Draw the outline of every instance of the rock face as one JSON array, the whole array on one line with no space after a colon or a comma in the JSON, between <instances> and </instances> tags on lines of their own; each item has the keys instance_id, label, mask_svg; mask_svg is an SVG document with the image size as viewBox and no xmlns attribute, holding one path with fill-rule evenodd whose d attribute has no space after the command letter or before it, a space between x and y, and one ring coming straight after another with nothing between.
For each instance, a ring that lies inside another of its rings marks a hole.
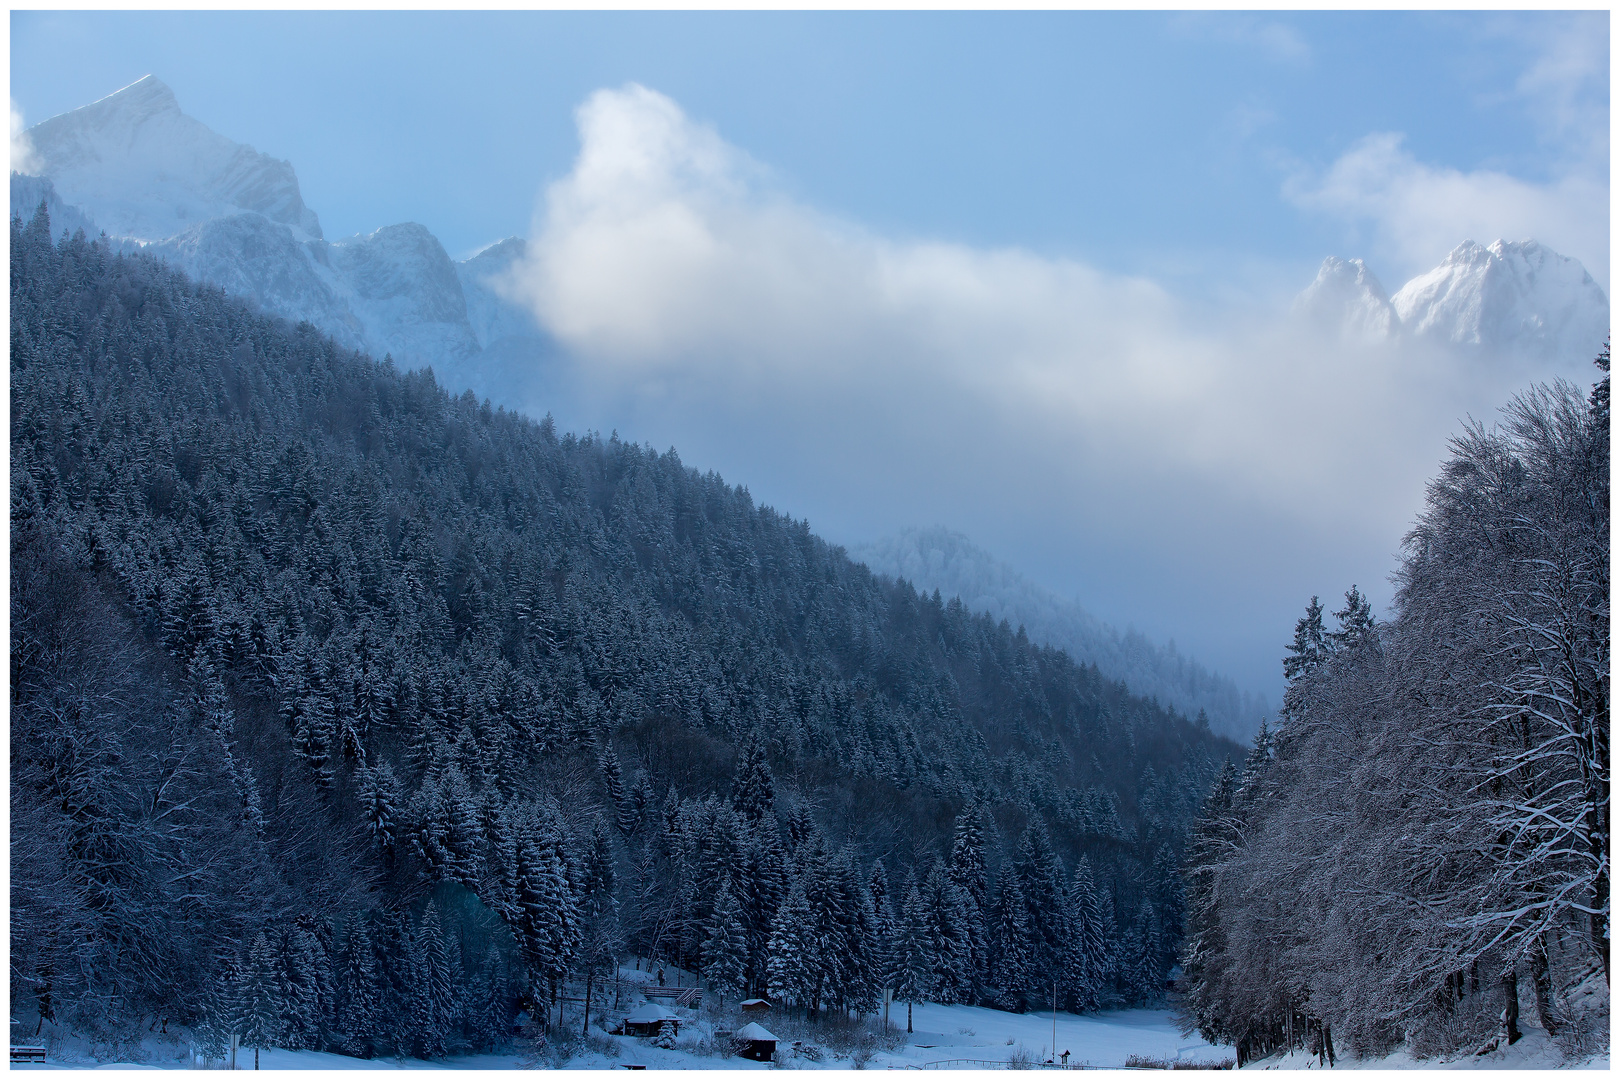
<instances>
[{"instance_id":1,"label":"rock face","mask_svg":"<svg viewBox=\"0 0 1620 1080\"><path fill-rule=\"evenodd\" d=\"M1360 259L1326 258L1314 282L1295 299L1295 311L1319 326L1359 339L1391 339L1404 335L1461 349L1491 353L1547 365L1582 365L1595 356L1609 334L1608 298L1581 264L1533 240L1497 241L1486 247L1469 240L1456 247L1439 266L1410 280L1390 298Z\"/></svg>"},{"instance_id":2,"label":"rock face","mask_svg":"<svg viewBox=\"0 0 1620 1080\"><path fill-rule=\"evenodd\" d=\"M12 207L23 214L45 201L55 228L106 233L115 244L157 253L190 275L253 301L272 314L310 322L345 346L392 358L403 368L431 365L452 390L470 387L509 406L529 405L513 396L533 382L532 368L548 351L546 337L528 312L504 299L492 283L525 253L522 239L506 240L458 265L425 227L410 222L335 241L324 239L316 213L304 204L293 166L223 137L182 112L170 88L149 76L97 102L42 122L26 132L39 163L36 176L11 175ZM504 374L522 376L514 382L494 380L485 369L492 364Z\"/></svg>"},{"instance_id":3,"label":"rock face","mask_svg":"<svg viewBox=\"0 0 1620 1080\"><path fill-rule=\"evenodd\" d=\"M1591 359L1608 334L1608 300L1579 261L1559 254L1532 240L1511 242L1499 240L1486 247L1467 240L1454 249L1440 266L1407 282L1391 300L1404 326L1414 335L1458 345L1508 351L1540 360Z\"/></svg>"},{"instance_id":4,"label":"rock face","mask_svg":"<svg viewBox=\"0 0 1620 1080\"><path fill-rule=\"evenodd\" d=\"M528 254L525 239L513 237L489 246L456 267L466 304L468 319L481 347L488 348L496 342L507 338L539 338L541 331L532 314L525 309L517 307L503 297L500 291L501 285Z\"/></svg>"},{"instance_id":5,"label":"rock face","mask_svg":"<svg viewBox=\"0 0 1620 1080\"><path fill-rule=\"evenodd\" d=\"M27 132L41 165L39 173L52 179L63 202L93 210L96 222L112 237L151 241L171 236L204 221L247 210L296 230L302 239L321 237L317 215L304 205L292 165L220 136L181 111L171 89L150 75L104 99L36 125Z\"/></svg>"},{"instance_id":6,"label":"rock face","mask_svg":"<svg viewBox=\"0 0 1620 1080\"><path fill-rule=\"evenodd\" d=\"M1323 263L1315 280L1295 301L1295 310L1320 326L1357 339L1386 339L1398 334L1401 322L1381 284L1360 259L1346 260L1331 255Z\"/></svg>"}]
</instances>

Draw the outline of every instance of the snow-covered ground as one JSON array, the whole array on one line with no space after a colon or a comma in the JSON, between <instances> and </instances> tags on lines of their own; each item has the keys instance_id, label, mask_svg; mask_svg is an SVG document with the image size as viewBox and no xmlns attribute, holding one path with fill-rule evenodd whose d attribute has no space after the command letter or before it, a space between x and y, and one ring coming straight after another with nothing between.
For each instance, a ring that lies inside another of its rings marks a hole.
<instances>
[{"instance_id":1,"label":"snow-covered ground","mask_svg":"<svg viewBox=\"0 0 1620 1080\"><path fill-rule=\"evenodd\" d=\"M1396 1069L1499 1070L1599 1069L1607 1071L1610 1067L1609 1054L1601 1053L1579 1063L1568 1063L1558 1045L1541 1030L1532 1028L1525 1030L1523 1037L1511 1047L1500 1048L1482 1055L1463 1055L1449 1060L1439 1059L1419 1060L1402 1051L1381 1058L1356 1059L1340 1056L1333 1068L1392 1070ZM1322 1067L1314 1055L1298 1051L1285 1056L1277 1055L1251 1063L1245 1068L1268 1069L1316 1069Z\"/></svg>"},{"instance_id":2,"label":"snow-covered ground","mask_svg":"<svg viewBox=\"0 0 1620 1080\"><path fill-rule=\"evenodd\" d=\"M1017 1055L1036 1061L1046 1059L1052 1046L1053 1020L1051 1011L1020 1015L970 1006L918 1005L913 1012L913 1034L904 1037L905 1006L894 1005L890 1015L902 1037L896 1050L874 1048L861 1067L873 1069L914 1067L937 1062L957 1062L952 1068L982 1068L981 1062L1002 1063ZM1133 1054L1176 1062L1231 1060L1231 1051L1179 1033L1167 1011L1128 1010L1087 1016L1057 1014L1057 1052L1070 1051L1069 1063L1119 1067ZM714 1020L699 1016L683 1027L674 1050L658 1048L650 1039L600 1034L593 1038L594 1046L568 1060L566 1068L599 1069L638 1065L653 1069L767 1069L771 1065L732 1056L720 1057L715 1050ZM328 1053L272 1049L260 1053L260 1069L522 1069L542 1065L531 1051L449 1058L434 1062L387 1058L369 1061ZM65 1039L56 1058L44 1066L13 1066L17 1068L194 1068L184 1034L169 1038L147 1037L139 1054L99 1064L90 1054L90 1048ZM855 1055L823 1046L797 1054L784 1042L781 1046L789 1068L856 1068ZM252 1050L238 1051L238 1067L252 1068ZM767 1027L788 1028L767 1016L761 1022Z\"/></svg>"},{"instance_id":3,"label":"snow-covered ground","mask_svg":"<svg viewBox=\"0 0 1620 1080\"><path fill-rule=\"evenodd\" d=\"M532 1042L523 1041L506 1053L458 1056L434 1061L393 1058L366 1060L319 1051L261 1050L260 1069L297 1070L416 1069L508 1070L560 1067L572 1069L622 1068L756 1070L773 1066L729 1054L729 1040L720 1035L755 1019L779 1037L779 1067L806 1069L903 1069L929 1066L959 1070L998 1068L1016 1060L1030 1065L1049 1059L1054 1046L1054 1017L1050 1011L1017 1014L964 1005L919 1004L912 1011L912 1033L906 1035L906 1007L898 1002L890 1007L891 1035L881 1038L874 1022L863 1040L857 1026L840 1033L787 1015L742 1016L735 1005L671 1010L683 1020L673 1048L659 1048L652 1039L610 1035L595 1024L612 1025L643 1002L635 987L652 984L652 973L627 966L620 970L620 986L600 990L602 1006L588 1041L578 1045L579 1013L571 1007L567 1018L576 1044L567 1058L538 1052ZM1079 1016L1057 1013L1055 1028L1057 1054L1069 1053L1068 1064L1120 1069L1132 1057L1185 1066L1231 1063L1234 1051L1179 1032L1169 1011L1138 1009ZM1337 1058L1336 1069L1485 1069L1534 1070L1575 1067L1607 1070L1607 986L1594 974L1565 1003L1570 1015L1589 1014L1597 1047L1589 1058L1573 1063L1536 1023L1532 1011L1520 1015L1524 1035L1515 1045L1446 1060L1419 1060L1404 1052L1373 1059ZM196 1067L187 1031L177 1028L167 1035L148 1034L137 1049L98 1047L63 1032L44 1040L14 1034L13 1043L47 1042L52 1058L46 1065L19 1065L12 1068L150 1069ZM1255 1069L1319 1069L1316 1057L1298 1051L1249 1063ZM668 986L693 985L693 975L667 967ZM253 1069L253 1051L240 1050L237 1068Z\"/></svg>"},{"instance_id":4,"label":"snow-covered ground","mask_svg":"<svg viewBox=\"0 0 1620 1080\"><path fill-rule=\"evenodd\" d=\"M1396 1070L1400 1069L1501 1070L1610 1069L1609 1038L1609 991L1600 969L1595 969L1561 996L1560 1007L1567 1021L1589 1032L1584 1043L1585 1050L1568 1048L1549 1036L1540 1025L1525 981L1521 981L1520 1039L1509 1047L1495 1037L1476 1052L1462 1052L1446 1058L1417 1059L1403 1050L1383 1057L1360 1059L1340 1056L1332 1068ZM1245 1068L1266 1069L1314 1069L1322 1067L1315 1056L1297 1050L1289 1055L1278 1054L1249 1063Z\"/></svg>"}]
</instances>

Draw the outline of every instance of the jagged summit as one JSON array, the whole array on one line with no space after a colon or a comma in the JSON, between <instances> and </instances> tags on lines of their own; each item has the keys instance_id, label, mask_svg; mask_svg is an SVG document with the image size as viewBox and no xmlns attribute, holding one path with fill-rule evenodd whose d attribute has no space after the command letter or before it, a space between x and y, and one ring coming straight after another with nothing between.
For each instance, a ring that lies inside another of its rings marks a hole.
<instances>
[{"instance_id":1,"label":"jagged summit","mask_svg":"<svg viewBox=\"0 0 1620 1080\"><path fill-rule=\"evenodd\" d=\"M402 369L431 364L441 379L458 391L467 387L515 409L532 406L532 381L549 354L547 339L528 310L507 297L501 286L526 250L520 237L499 241L464 262L454 262L428 228L411 222L327 242L314 212L304 204L292 165L222 136L183 112L173 90L151 75L88 105L45 121L27 131L38 162L31 175L11 174L12 204L26 213L44 201L55 226L107 233L115 245L156 253L188 273L293 321L308 320L346 347L390 355Z\"/></svg>"},{"instance_id":2,"label":"jagged summit","mask_svg":"<svg viewBox=\"0 0 1620 1080\"><path fill-rule=\"evenodd\" d=\"M153 75L147 74L133 83L67 115L82 114L88 116L97 113L118 114L126 118L124 122L133 123L165 112L180 113L179 104L171 88Z\"/></svg>"},{"instance_id":3,"label":"jagged summit","mask_svg":"<svg viewBox=\"0 0 1620 1080\"><path fill-rule=\"evenodd\" d=\"M1408 281L1390 298L1362 261L1328 257L1313 283L1296 298L1295 309L1319 324L1356 337L1379 339L1403 334L1457 348L1473 349L1545 363L1583 364L1596 354L1608 334L1609 307L1606 295L1578 260L1560 254L1532 239L1517 241L1498 240L1486 247L1469 239L1455 247L1437 267Z\"/></svg>"},{"instance_id":4,"label":"jagged summit","mask_svg":"<svg viewBox=\"0 0 1620 1080\"><path fill-rule=\"evenodd\" d=\"M1296 298L1294 309L1319 325L1353 337L1378 339L1392 337L1400 329L1400 321L1383 286L1359 258L1347 260L1330 255L1324 261L1314 282Z\"/></svg>"},{"instance_id":5,"label":"jagged summit","mask_svg":"<svg viewBox=\"0 0 1620 1080\"><path fill-rule=\"evenodd\" d=\"M322 236L317 216L304 203L292 165L222 136L182 112L172 89L151 75L131 85L79 109L50 118L29 129L27 135L39 160L38 174L49 178L64 202L86 208L110 235L146 242L166 239L208 220L248 211L293 228L303 240Z\"/></svg>"},{"instance_id":6,"label":"jagged summit","mask_svg":"<svg viewBox=\"0 0 1620 1080\"><path fill-rule=\"evenodd\" d=\"M1559 254L1533 239L1518 241L1498 240L1486 247L1469 240L1455 247L1438 267L1407 282L1391 300L1404 325L1414 334L1455 344L1512 350L1549 360L1574 352L1586 357L1594 355L1608 331L1608 300L1581 262Z\"/></svg>"}]
</instances>

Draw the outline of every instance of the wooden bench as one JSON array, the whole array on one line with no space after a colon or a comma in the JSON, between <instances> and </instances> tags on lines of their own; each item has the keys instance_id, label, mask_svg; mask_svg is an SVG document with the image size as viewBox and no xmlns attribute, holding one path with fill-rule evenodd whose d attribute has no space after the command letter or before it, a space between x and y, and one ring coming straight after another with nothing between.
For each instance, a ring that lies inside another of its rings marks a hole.
<instances>
[{"instance_id":1,"label":"wooden bench","mask_svg":"<svg viewBox=\"0 0 1620 1080\"><path fill-rule=\"evenodd\" d=\"M12 1045L10 1049L10 1060L11 1064L28 1063L38 1063L42 1064L46 1062L46 1048L42 1046L18 1046Z\"/></svg>"}]
</instances>

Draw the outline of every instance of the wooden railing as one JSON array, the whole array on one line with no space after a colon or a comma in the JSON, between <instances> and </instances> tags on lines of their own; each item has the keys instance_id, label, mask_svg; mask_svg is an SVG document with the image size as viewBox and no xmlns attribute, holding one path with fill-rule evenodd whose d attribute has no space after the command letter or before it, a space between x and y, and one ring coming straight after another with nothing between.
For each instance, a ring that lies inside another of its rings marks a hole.
<instances>
[{"instance_id":1,"label":"wooden railing","mask_svg":"<svg viewBox=\"0 0 1620 1080\"><path fill-rule=\"evenodd\" d=\"M648 1000L665 1000L682 1007L696 1007L701 1002L702 990L697 987L644 987L639 990Z\"/></svg>"}]
</instances>

